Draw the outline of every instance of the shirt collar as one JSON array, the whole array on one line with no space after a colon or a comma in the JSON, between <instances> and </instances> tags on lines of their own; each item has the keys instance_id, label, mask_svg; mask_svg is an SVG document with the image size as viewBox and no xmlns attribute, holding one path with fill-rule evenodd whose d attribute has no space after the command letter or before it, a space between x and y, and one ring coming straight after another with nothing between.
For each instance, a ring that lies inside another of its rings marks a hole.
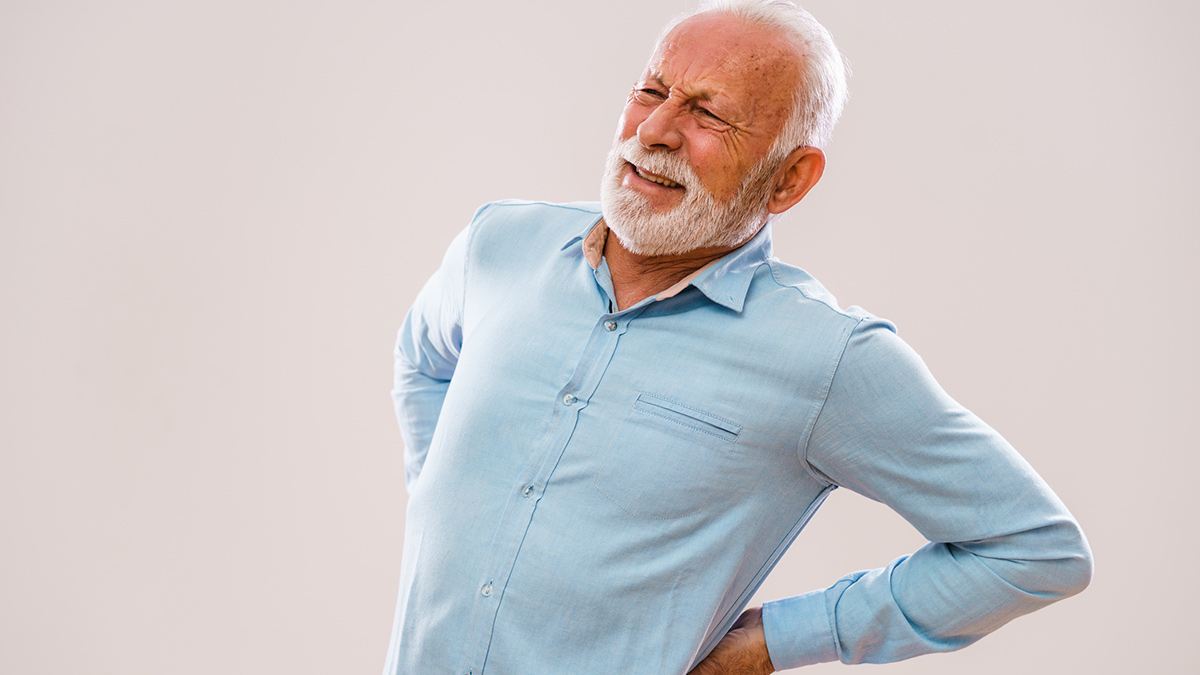
<instances>
[{"instance_id":1,"label":"shirt collar","mask_svg":"<svg viewBox=\"0 0 1200 675\"><path fill-rule=\"evenodd\" d=\"M655 300L664 300L677 294L689 285L694 286L712 301L740 313L744 306L746 296L756 268L772 255L771 226L767 222L757 234L741 246L698 270L657 295ZM570 239L561 247L564 251L578 243L584 258L593 269L599 266L608 229L600 216L581 232Z\"/></svg>"}]
</instances>

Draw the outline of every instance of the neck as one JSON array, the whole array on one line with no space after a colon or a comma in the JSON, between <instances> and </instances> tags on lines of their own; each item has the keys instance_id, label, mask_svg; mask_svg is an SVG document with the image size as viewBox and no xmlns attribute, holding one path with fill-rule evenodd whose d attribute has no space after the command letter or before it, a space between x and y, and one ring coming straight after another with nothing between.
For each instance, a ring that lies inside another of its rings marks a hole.
<instances>
[{"instance_id":1,"label":"neck","mask_svg":"<svg viewBox=\"0 0 1200 675\"><path fill-rule=\"evenodd\" d=\"M609 267L617 308L623 310L634 305L646 298L664 291L693 273L738 247L738 246L702 248L676 255L660 256L644 256L631 252L622 245L618 237L611 230L605 242L603 253Z\"/></svg>"}]
</instances>

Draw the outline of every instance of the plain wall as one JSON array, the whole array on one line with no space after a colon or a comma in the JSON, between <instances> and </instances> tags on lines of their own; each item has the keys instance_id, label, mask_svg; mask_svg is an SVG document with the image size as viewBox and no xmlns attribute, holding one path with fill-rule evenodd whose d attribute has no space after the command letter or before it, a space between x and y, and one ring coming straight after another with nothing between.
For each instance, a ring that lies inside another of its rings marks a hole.
<instances>
[{"instance_id":1,"label":"plain wall","mask_svg":"<svg viewBox=\"0 0 1200 675\"><path fill-rule=\"evenodd\" d=\"M0 672L16 674L376 673L383 663L398 583L405 503L401 443L388 400L393 335L416 292L477 205L493 198L592 199L623 101L661 25L688 3L643 0L420 3L293 0L0 1L0 646ZM1198 444L1191 427L1198 401L1198 91L1200 3L1180 1L869 2L814 0L805 5L831 30L853 64L852 94L820 185L775 227L777 256L814 272L841 300L894 320L949 392L1003 433L1047 479L1084 525L1096 555L1096 580L1084 594L1012 623L970 649L883 667L885 673L1186 673L1195 671ZM907 523L867 499L839 490L758 593L756 603L826 586L846 572L882 565L923 543ZM832 663L806 672L844 672Z\"/></svg>"}]
</instances>

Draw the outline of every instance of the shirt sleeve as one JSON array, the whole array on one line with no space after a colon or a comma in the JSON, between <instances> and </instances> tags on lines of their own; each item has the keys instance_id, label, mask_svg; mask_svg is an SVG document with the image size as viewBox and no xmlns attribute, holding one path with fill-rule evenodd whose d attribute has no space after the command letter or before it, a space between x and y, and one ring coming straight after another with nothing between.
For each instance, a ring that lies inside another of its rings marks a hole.
<instances>
[{"instance_id":1,"label":"shirt sleeve","mask_svg":"<svg viewBox=\"0 0 1200 675\"><path fill-rule=\"evenodd\" d=\"M440 267L420 291L398 334L394 355L395 365L392 397L405 448L406 487L410 492L423 467L449 385L456 367L461 348L468 237L469 228L459 234L450 245Z\"/></svg>"},{"instance_id":2,"label":"shirt sleeve","mask_svg":"<svg viewBox=\"0 0 1200 675\"><path fill-rule=\"evenodd\" d=\"M763 621L772 662L780 670L826 661L881 663L964 647L1012 619L1082 590L1092 577L1091 551L1077 523L1051 489L1000 435L948 396L936 383L919 357L882 320L861 320L847 343L805 452L805 460L818 475L893 508L931 542L882 568L848 574L827 589L765 604Z\"/></svg>"}]
</instances>

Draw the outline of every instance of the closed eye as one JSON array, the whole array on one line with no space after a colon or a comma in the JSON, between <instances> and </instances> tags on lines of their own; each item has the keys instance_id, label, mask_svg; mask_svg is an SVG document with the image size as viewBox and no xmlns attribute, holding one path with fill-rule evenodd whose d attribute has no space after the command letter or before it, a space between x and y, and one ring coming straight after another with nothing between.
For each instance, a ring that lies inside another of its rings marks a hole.
<instances>
[{"instance_id":1,"label":"closed eye","mask_svg":"<svg viewBox=\"0 0 1200 675\"><path fill-rule=\"evenodd\" d=\"M720 117L704 107L696 106L698 113L723 129L732 126Z\"/></svg>"}]
</instances>

